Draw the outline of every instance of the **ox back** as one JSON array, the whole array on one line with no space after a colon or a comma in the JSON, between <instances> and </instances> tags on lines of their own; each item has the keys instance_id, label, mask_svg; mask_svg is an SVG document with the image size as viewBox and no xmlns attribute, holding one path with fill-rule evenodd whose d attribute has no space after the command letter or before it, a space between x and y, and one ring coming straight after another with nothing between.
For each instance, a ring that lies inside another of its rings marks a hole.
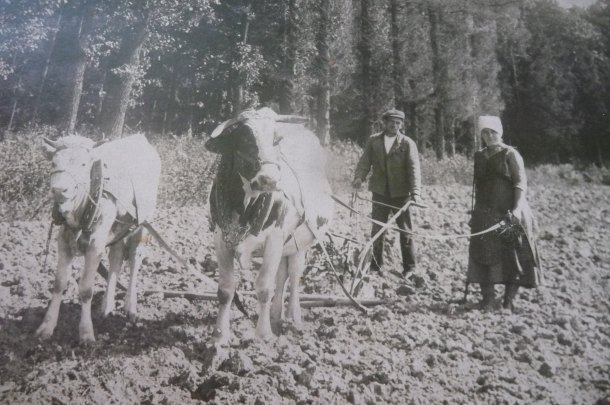
<instances>
[{"instance_id":1,"label":"ox back","mask_svg":"<svg viewBox=\"0 0 610 405\"><path fill-rule=\"evenodd\" d=\"M161 163L157 152L142 133L108 142L92 150L93 156L105 163L108 168L108 173L106 177L106 186L108 191L124 204L132 205L137 211L137 219L139 223L152 218L156 205Z\"/></svg>"}]
</instances>

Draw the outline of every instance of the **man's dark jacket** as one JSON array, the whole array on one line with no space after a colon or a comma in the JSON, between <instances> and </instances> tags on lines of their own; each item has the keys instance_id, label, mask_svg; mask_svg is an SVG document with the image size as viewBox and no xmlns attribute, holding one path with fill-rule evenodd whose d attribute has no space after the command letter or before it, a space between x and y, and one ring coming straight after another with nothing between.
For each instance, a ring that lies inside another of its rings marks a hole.
<instances>
[{"instance_id":1,"label":"man's dark jacket","mask_svg":"<svg viewBox=\"0 0 610 405\"><path fill-rule=\"evenodd\" d=\"M375 193L387 196L391 198L420 195L420 163L416 143L402 133L398 133L395 141L390 151L386 155L384 143L384 132L372 135L367 141L363 153L356 167L355 178L364 182L372 166L372 173L369 183L369 190Z\"/></svg>"}]
</instances>

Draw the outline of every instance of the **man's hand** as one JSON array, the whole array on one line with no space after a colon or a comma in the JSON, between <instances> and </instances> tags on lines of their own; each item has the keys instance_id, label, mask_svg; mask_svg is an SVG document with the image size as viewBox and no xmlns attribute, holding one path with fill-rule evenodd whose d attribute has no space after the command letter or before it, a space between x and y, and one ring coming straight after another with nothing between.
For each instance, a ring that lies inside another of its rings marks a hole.
<instances>
[{"instance_id":1,"label":"man's hand","mask_svg":"<svg viewBox=\"0 0 610 405\"><path fill-rule=\"evenodd\" d=\"M362 184L362 180L358 178L356 179L354 179L352 183L352 188L355 190L359 190L361 188Z\"/></svg>"},{"instance_id":2,"label":"man's hand","mask_svg":"<svg viewBox=\"0 0 610 405\"><path fill-rule=\"evenodd\" d=\"M422 201L419 195L418 194L414 194L411 196L411 200L416 204L422 204Z\"/></svg>"}]
</instances>

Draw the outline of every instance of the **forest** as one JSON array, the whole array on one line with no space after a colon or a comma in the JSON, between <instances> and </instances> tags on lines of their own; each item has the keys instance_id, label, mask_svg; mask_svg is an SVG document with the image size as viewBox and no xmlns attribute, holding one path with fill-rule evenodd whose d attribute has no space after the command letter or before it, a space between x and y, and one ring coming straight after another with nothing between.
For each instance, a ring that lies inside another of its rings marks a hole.
<instances>
[{"instance_id":1,"label":"forest","mask_svg":"<svg viewBox=\"0 0 610 405\"><path fill-rule=\"evenodd\" d=\"M478 114L500 115L504 121L506 143L515 146L533 163L567 163L604 166L610 158L610 0L598 0L588 7L563 8L554 0L95 0L6 0L0 3L0 140L13 133L37 128L49 135L77 133L115 138L132 131L178 137L185 136L203 137L219 122L248 107L269 106L279 112L306 115L323 143L346 138L361 143L381 125L380 113L394 106L406 112L405 131L424 152L428 150L439 159L456 154L469 155L480 147L474 127Z\"/></svg>"}]
</instances>

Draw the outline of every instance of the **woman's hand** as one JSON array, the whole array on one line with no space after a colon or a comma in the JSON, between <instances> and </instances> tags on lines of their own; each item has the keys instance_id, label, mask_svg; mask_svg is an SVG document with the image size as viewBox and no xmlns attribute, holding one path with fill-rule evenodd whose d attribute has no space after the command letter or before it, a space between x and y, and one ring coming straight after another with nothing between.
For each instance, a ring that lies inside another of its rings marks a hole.
<instances>
[{"instance_id":1,"label":"woman's hand","mask_svg":"<svg viewBox=\"0 0 610 405\"><path fill-rule=\"evenodd\" d=\"M520 220L522 218L522 214L523 210L521 205L519 203L519 205L511 210L511 214L516 218Z\"/></svg>"}]
</instances>

